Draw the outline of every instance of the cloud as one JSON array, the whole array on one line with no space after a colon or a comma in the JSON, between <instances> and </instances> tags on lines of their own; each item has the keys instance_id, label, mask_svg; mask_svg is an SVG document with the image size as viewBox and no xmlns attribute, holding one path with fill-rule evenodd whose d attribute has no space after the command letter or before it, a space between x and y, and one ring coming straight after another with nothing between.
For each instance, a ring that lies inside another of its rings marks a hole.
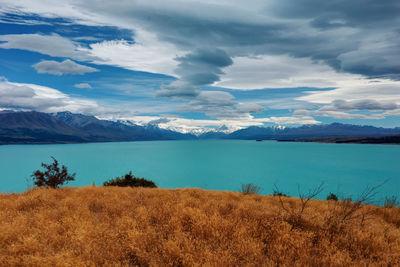
<instances>
[{"instance_id":1,"label":"cloud","mask_svg":"<svg viewBox=\"0 0 400 267\"><path fill-rule=\"evenodd\" d=\"M389 0L381 5L375 5L374 2L370 2L362 0L353 0L352 2L338 1L333 1L329 3L313 0L301 0L294 2L287 0L281 0L279 1L271 1L269 4L270 11L275 13L282 18L293 18L297 19L302 18L314 18L314 20L320 20L322 19L328 22L340 24L344 26L357 26L361 28L379 28L386 24L398 19L398 12L400 8L396 0ZM319 29L324 29L323 25L319 25ZM332 27L328 24L328 28Z\"/></svg>"},{"instance_id":2,"label":"cloud","mask_svg":"<svg viewBox=\"0 0 400 267\"><path fill-rule=\"evenodd\" d=\"M165 118L161 118L153 120L152 120L147 123L149 125L153 125L158 126L160 124L165 124L171 121L169 120L171 119Z\"/></svg>"},{"instance_id":3,"label":"cloud","mask_svg":"<svg viewBox=\"0 0 400 267\"><path fill-rule=\"evenodd\" d=\"M395 81L387 79L360 79L362 80L351 81L344 83L338 83L338 88L325 91L305 91L306 95L305 96L297 97L296 100L305 101L318 104L329 104L338 99L346 99L346 101L362 101L366 99L372 99L379 102L391 102L400 105L400 81Z\"/></svg>"},{"instance_id":4,"label":"cloud","mask_svg":"<svg viewBox=\"0 0 400 267\"><path fill-rule=\"evenodd\" d=\"M397 109L398 105L393 102L379 102L375 100L370 99L367 99L363 100L352 101L340 100L336 100L332 101L332 105L334 109L341 110L374 110L372 111L381 110L390 110Z\"/></svg>"},{"instance_id":5,"label":"cloud","mask_svg":"<svg viewBox=\"0 0 400 267\"><path fill-rule=\"evenodd\" d=\"M293 116L289 117L272 117L261 119L258 120L265 122L270 122L281 125L285 125L290 124L288 125L294 124L298 124L302 125L307 124L305 125L313 124L317 124L321 123L313 118L314 117L308 116Z\"/></svg>"},{"instance_id":6,"label":"cloud","mask_svg":"<svg viewBox=\"0 0 400 267\"><path fill-rule=\"evenodd\" d=\"M0 48L7 49L21 49L36 52L47 55L55 57L66 57L84 61L87 60L91 60L96 59L89 54L86 48L82 47L68 39L61 36L57 34L48 35L36 34L9 34L7 35L0 35Z\"/></svg>"},{"instance_id":7,"label":"cloud","mask_svg":"<svg viewBox=\"0 0 400 267\"><path fill-rule=\"evenodd\" d=\"M32 110L49 113L63 111L70 111L75 113L79 113L97 115L104 113L111 113L116 112L116 110L102 107L94 101L81 98L71 97L55 89L43 86L32 84L15 83L6 81L0 81L0 108L23 110Z\"/></svg>"},{"instance_id":8,"label":"cloud","mask_svg":"<svg viewBox=\"0 0 400 267\"><path fill-rule=\"evenodd\" d=\"M175 81L170 84L161 86L161 90L159 90L156 94L157 97L169 97L179 99L190 99L194 98L199 94L200 90L200 88L191 84L190 83L178 80L179 81Z\"/></svg>"},{"instance_id":9,"label":"cloud","mask_svg":"<svg viewBox=\"0 0 400 267\"><path fill-rule=\"evenodd\" d=\"M325 110L321 109L312 112L310 113L316 116L329 117L337 119L383 119L385 116L382 114L374 114L368 115L356 113L350 113L341 111Z\"/></svg>"},{"instance_id":10,"label":"cloud","mask_svg":"<svg viewBox=\"0 0 400 267\"><path fill-rule=\"evenodd\" d=\"M90 84L86 83L77 83L79 84L75 84L74 87L83 89L84 88L90 89L92 88Z\"/></svg>"},{"instance_id":11,"label":"cloud","mask_svg":"<svg viewBox=\"0 0 400 267\"><path fill-rule=\"evenodd\" d=\"M281 55L288 55L294 58L306 58L316 61L320 61L338 71L344 71L374 77L398 77L399 73L398 46L399 32L396 26L400 20L398 15L400 8L396 0L389 0L378 7L372 2L357 0L349 4L338 0L323 5L319 0L283 1L274 0L269 2L254 0L250 4L227 1L187 1L183 2L173 1L157 1L157 5L144 0L105 3L99 6L93 0L77 1L64 1L62 5L53 0L40 3L23 0L18 1L2 0L6 9L35 13L47 17L63 17L86 25L111 25L135 31L135 43L105 43L93 48L105 58L108 45L115 48L123 47L130 51L140 51L147 56L149 51L157 52L154 47L162 48L164 53L156 53L168 55L165 61L170 66L175 64L171 51L175 50L179 52L194 50L205 47L217 47L224 50L231 57L241 57ZM133 65L117 54L107 59L117 64ZM145 35L149 35L141 40L153 40L149 49L138 40ZM155 69L157 64L148 58L143 61L150 63L145 69ZM171 73L172 68L162 67L162 73ZM164 50L164 45L172 48Z\"/></svg>"},{"instance_id":12,"label":"cloud","mask_svg":"<svg viewBox=\"0 0 400 267\"><path fill-rule=\"evenodd\" d=\"M235 98L229 93L221 91L201 91L200 86L210 85L219 80L219 75L223 74L222 68L231 65L233 62L229 55L221 49L201 48L194 51L176 59L179 63L175 71L180 80L175 81L168 85L162 86L161 90L157 92L156 96L161 97L170 97L180 99L187 99L191 101L182 107L180 111L187 112L204 112L207 116L218 119L230 117L250 116L249 112L244 112L234 108L237 104L233 99Z\"/></svg>"},{"instance_id":13,"label":"cloud","mask_svg":"<svg viewBox=\"0 0 400 267\"><path fill-rule=\"evenodd\" d=\"M56 75L71 74L79 74L81 75L90 72L95 72L100 71L94 68L75 63L75 62L68 59L67 60L60 62L55 61L51 60L44 60L40 62L33 65L33 66L37 71L39 73L47 73Z\"/></svg>"},{"instance_id":14,"label":"cloud","mask_svg":"<svg viewBox=\"0 0 400 267\"><path fill-rule=\"evenodd\" d=\"M179 111L188 112L204 112L208 116L212 118L216 118L221 120L228 119L235 120L239 120L245 118L252 118L251 113L257 113L266 109L264 107L256 103L240 103L234 100L234 97L230 93L221 91L203 91L188 103L183 106Z\"/></svg>"},{"instance_id":15,"label":"cloud","mask_svg":"<svg viewBox=\"0 0 400 267\"><path fill-rule=\"evenodd\" d=\"M338 71L343 71L373 77L386 77L399 78L398 41L400 34L398 30L400 7L397 0L387 0L384 4L376 5L373 1L355 0L350 3L339 0L322 3L318 0L283 1L279 0L265 1L255 0L250 2L214 1L155 1L150 2L145 0L112 2L99 5L93 0L64 1L61 5L59 1L51 0L44 2L21 0L17 2L10 0L2 0L5 9L38 14L47 17L63 17L86 25L110 25L135 30L139 27L144 31L155 35L160 42L172 44L182 50L188 51L204 47L217 47L224 50L231 57L246 57L264 55L289 55L295 58L307 58L317 61L321 61Z\"/></svg>"},{"instance_id":16,"label":"cloud","mask_svg":"<svg viewBox=\"0 0 400 267\"><path fill-rule=\"evenodd\" d=\"M180 62L175 72L179 75L180 79L189 83L195 86L199 86L208 85L213 83L219 80L219 75L223 73L221 68L226 67L232 64L233 62L226 52L220 49L198 49L182 57L178 57L176 60Z\"/></svg>"},{"instance_id":17,"label":"cloud","mask_svg":"<svg viewBox=\"0 0 400 267\"><path fill-rule=\"evenodd\" d=\"M316 124L321 123L309 116L280 117L256 118L250 117L239 119L224 119L220 120L204 119L192 119L169 116L171 117L147 116L128 116L126 117L121 117L122 120L126 120L138 125L145 125L150 124L154 121L158 122L158 127L172 130L184 133L192 133L199 134L210 131L222 130L227 133L231 132L251 126L256 126L263 127L265 123L273 123L278 125L309 124Z\"/></svg>"},{"instance_id":18,"label":"cloud","mask_svg":"<svg viewBox=\"0 0 400 267\"><path fill-rule=\"evenodd\" d=\"M359 73L371 77L379 77L392 78L400 81L400 48L398 44L400 37L399 33L383 32L381 33L376 33L363 40L358 50L353 50L342 54L338 56L338 59L341 63L341 70L346 72L355 73Z\"/></svg>"},{"instance_id":19,"label":"cloud","mask_svg":"<svg viewBox=\"0 0 400 267\"><path fill-rule=\"evenodd\" d=\"M352 101L340 100L334 100L331 104L323 106L315 110L308 110L300 109L295 111L292 115L299 116L309 116L311 115L316 116L329 117L337 119L383 119L388 116L394 116L399 115L399 110L398 105L393 102L389 101L384 101L380 102L375 100L367 99L362 100L356 100ZM363 114L358 112L363 111Z\"/></svg>"},{"instance_id":20,"label":"cloud","mask_svg":"<svg viewBox=\"0 0 400 267\"><path fill-rule=\"evenodd\" d=\"M178 62L175 57L182 55L188 51L180 50L173 44L158 39L156 34L136 28L135 30L134 43L123 40L104 41L90 44L90 54L99 60L94 60L93 63L117 66L131 70L142 71L153 73L159 73L171 76L177 76L173 71L177 66Z\"/></svg>"},{"instance_id":21,"label":"cloud","mask_svg":"<svg viewBox=\"0 0 400 267\"><path fill-rule=\"evenodd\" d=\"M320 61L313 61L308 58L294 58L287 55L266 55L254 57L237 57L233 58L233 64L223 69L224 73L220 76L220 81L215 82L213 85L227 88L244 90L253 89L276 88L313 87L320 88L329 88L338 87L339 85L363 79L363 77L359 75L344 73L338 73L331 67Z\"/></svg>"},{"instance_id":22,"label":"cloud","mask_svg":"<svg viewBox=\"0 0 400 267\"><path fill-rule=\"evenodd\" d=\"M237 110L238 112L247 113L258 113L263 111L267 109L266 108L256 103L239 103L237 106Z\"/></svg>"},{"instance_id":23,"label":"cloud","mask_svg":"<svg viewBox=\"0 0 400 267\"><path fill-rule=\"evenodd\" d=\"M179 63L177 67L174 71L180 79L166 86L163 86L161 91L157 92L157 96L162 97L188 98L197 96L201 86L210 85L219 80L219 75L223 74L222 68L231 65L233 61L226 52L220 49L201 48L196 50L181 57L177 57L176 59Z\"/></svg>"},{"instance_id":24,"label":"cloud","mask_svg":"<svg viewBox=\"0 0 400 267\"><path fill-rule=\"evenodd\" d=\"M135 44L124 40L102 41L90 44L89 47L83 46L74 40L80 40L75 38L71 40L54 33L50 35L36 34L18 34L0 35L0 48L7 49L21 49L36 52L55 57L65 57L101 65L109 65L116 66L132 70L166 74L172 76L177 75L172 71L177 67L178 62L175 58L180 55L182 55L186 52L179 50L172 44L158 40L155 34L137 29L135 36Z\"/></svg>"}]
</instances>

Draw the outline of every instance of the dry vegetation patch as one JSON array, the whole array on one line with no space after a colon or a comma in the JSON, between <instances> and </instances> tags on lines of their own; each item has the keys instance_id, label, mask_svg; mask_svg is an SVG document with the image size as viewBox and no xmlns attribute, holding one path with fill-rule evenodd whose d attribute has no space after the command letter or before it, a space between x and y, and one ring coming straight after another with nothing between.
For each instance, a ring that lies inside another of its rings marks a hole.
<instances>
[{"instance_id":1,"label":"dry vegetation patch","mask_svg":"<svg viewBox=\"0 0 400 267\"><path fill-rule=\"evenodd\" d=\"M280 197L189 189L168 190L161 189L107 187L86 187L82 188L36 189L20 194L0 194L0 262L6 266L24 265L37 266L97 266L101 265L136 266L194 266L198 265L219 266L277 266L364 266L369 265L400 266L400 207L389 208L370 206L363 206L344 219L343 210L349 209L349 203L329 201L310 200L300 217L293 217L295 210L302 210L302 202L295 198Z\"/></svg>"}]
</instances>

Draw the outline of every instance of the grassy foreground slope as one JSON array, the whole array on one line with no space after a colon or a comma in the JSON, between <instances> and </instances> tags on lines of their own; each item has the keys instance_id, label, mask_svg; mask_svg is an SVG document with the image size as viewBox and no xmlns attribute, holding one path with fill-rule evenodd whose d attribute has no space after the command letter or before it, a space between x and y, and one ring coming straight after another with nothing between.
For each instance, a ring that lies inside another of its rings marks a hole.
<instances>
[{"instance_id":1,"label":"grassy foreground slope","mask_svg":"<svg viewBox=\"0 0 400 267\"><path fill-rule=\"evenodd\" d=\"M333 201L310 201L309 206L300 215L300 200L295 198L282 198L286 211L278 197L269 196L245 195L233 192L222 192L193 189L168 190L162 189L100 187L85 187L81 188L45 189L30 190L22 194L0 194L0 261L3 266L28 265L35 266L97 266L101 265L178 266L208 265L213 266L350 266L380 265L385 266L400 266L400 208L389 208L365 206L345 217L346 205Z\"/></svg>"}]
</instances>

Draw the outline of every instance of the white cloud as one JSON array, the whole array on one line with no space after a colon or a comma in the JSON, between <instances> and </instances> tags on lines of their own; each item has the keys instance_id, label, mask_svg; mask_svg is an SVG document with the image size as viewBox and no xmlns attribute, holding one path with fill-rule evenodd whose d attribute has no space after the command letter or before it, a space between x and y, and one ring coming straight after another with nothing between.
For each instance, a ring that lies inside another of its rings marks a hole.
<instances>
[{"instance_id":1,"label":"white cloud","mask_svg":"<svg viewBox=\"0 0 400 267\"><path fill-rule=\"evenodd\" d=\"M194 98L187 104L182 107L180 111L189 112L204 112L207 116L218 119L223 120L227 119L234 120L239 120L252 118L251 113L257 113L266 109L264 107L256 103L240 103L235 101L233 95L227 92L221 91L202 91Z\"/></svg>"},{"instance_id":2,"label":"white cloud","mask_svg":"<svg viewBox=\"0 0 400 267\"><path fill-rule=\"evenodd\" d=\"M83 89L84 88L90 89L92 88L90 84L86 83L77 83L79 84L75 84L74 87Z\"/></svg>"},{"instance_id":3,"label":"white cloud","mask_svg":"<svg viewBox=\"0 0 400 267\"><path fill-rule=\"evenodd\" d=\"M135 41L134 43L123 40L104 41L90 44L90 48L82 47L79 43L55 34L50 35L34 34L18 34L0 35L0 41L5 43L0 43L0 48L7 49L20 49L27 50L55 57L65 57L96 64L116 66L132 70L149 72L175 76L174 70L178 63L175 59L178 56L185 54L185 51L178 50L173 44L158 40L155 34L138 29L135 30ZM58 66L59 69L64 66Z\"/></svg>"},{"instance_id":4,"label":"white cloud","mask_svg":"<svg viewBox=\"0 0 400 267\"><path fill-rule=\"evenodd\" d=\"M325 104L329 104L336 100L359 101L370 99L381 102L391 102L400 105L400 81L395 81L387 79L364 79L350 82L338 82L338 88L326 91L307 91L307 95L296 98L298 100L306 101L312 103Z\"/></svg>"},{"instance_id":5,"label":"white cloud","mask_svg":"<svg viewBox=\"0 0 400 267\"><path fill-rule=\"evenodd\" d=\"M135 32L135 43L133 43L123 40L104 41L90 45L90 52L92 56L102 60L94 60L93 63L100 64L104 64L116 66L132 70L164 74L172 76L177 75L173 72L179 63L174 59L178 56L184 54L184 51L180 51L172 44L158 40L155 34L138 29Z\"/></svg>"},{"instance_id":6,"label":"white cloud","mask_svg":"<svg viewBox=\"0 0 400 267\"><path fill-rule=\"evenodd\" d=\"M2 80L0 83L0 107L5 109L28 110L34 110L42 112L47 112L49 113L63 111L70 111L75 113L79 113L95 115L106 113L111 113L116 112L116 110L102 107L97 103L95 101L81 98L71 97L55 89L43 86L33 84L15 83Z\"/></svg>"},{"instance_id":7,"label":"white cloud","mask_svg":"<svg viewBox=\"0 0 400 267\"><path fill-rule=\"evenodd\" d=\"M55 57L65 57L72 58L78 60L93 60L94 58L88 54L88 50L82 47L68 39L60 36L56 34L49 35L35 34L10 34L6 35L0 35L0 48L7 49L20 49L27 50Z\"/></svg>"},{"instance_id":8,"label":"white cloud","mask_svg":"<svg viewBox=\"0 0 400 267\"><path fill-rule=\"evenodd\" d=\"M311 87L322 88L328 88L337 87L341 84L346 83L354 83L364 78L360 75L339 73L327 65L321 62L315 62L308 58L294 58L287 55L265 55L254 57L235 57L233 65L226 67L220 81L217 82L213 85L227 88L244 90L249 89L280 88Z\"/></svg>"},{"instance_id":9,"label":"white cloud","mask_svg":"<svg viewBox=\"0 0 400 267\"><path fill-rule=\"evenodd\" d=\"M81 75L90 72L95 72L100 71L94 68L82 65L68 59L67 60L60 62L55 61L51 60L44 60L40 62L33 65L33 66L37 71L39 73L47 73L56 75L71 74L77 74Z\"/></svg>"},{"instance_id":10,"label":"white cloud","mask_svg":"<svg viewBox=\"0 0 400 267\"><path fill-rule=\"evenodd\" d=\"M347 101L343 100L335 100L329 105L324 105L316 110L310 110L300 109L294 111L293 115L298 116L309 116L311 115L316 116L329 117L337 119L383 119L388 116L400 116L400 110L396 104L392 102L380 102L373 100L366 99L364 100ZM360 113L361 110L364 113Z\"/></svg>"}]
</instances>

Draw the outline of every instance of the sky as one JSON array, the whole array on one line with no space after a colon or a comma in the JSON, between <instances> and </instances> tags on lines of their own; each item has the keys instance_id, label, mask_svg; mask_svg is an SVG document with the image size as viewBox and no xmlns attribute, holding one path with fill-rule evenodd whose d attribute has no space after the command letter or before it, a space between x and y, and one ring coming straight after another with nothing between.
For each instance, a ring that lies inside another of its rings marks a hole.
<instances>
[{"instance_id":1,"label":"sky","mask_svg":"<svg viewBox=\"0 0 400 267\"><path fill-rule=\"evenodd\" d=\"M129 121L141 125L151 124L178 131L198 133L213 130L229 132L251 126L268 126L281 127L335 122L386 127L400 127L400 0L333 0L329 1L311 0L270 0L266 1L208 0L199 1L187 0L122 0L118 1L92 0L0 0L0 110L32 110L50 113L65 111L93 115L101 119Z\"/></svg>"}]
</instances>

